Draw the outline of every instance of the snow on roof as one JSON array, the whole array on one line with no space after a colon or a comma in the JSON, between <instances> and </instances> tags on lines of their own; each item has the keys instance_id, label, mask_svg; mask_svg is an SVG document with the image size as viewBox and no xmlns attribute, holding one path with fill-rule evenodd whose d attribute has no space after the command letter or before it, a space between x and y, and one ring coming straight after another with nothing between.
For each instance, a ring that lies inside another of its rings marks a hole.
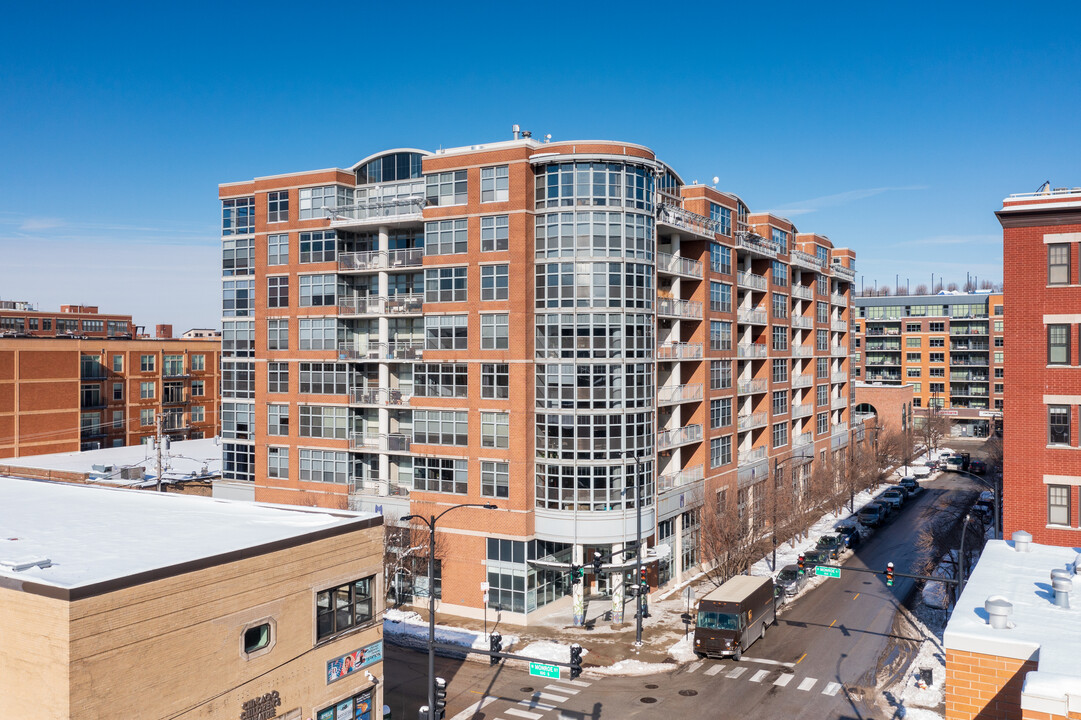
<instances>
[{"instance_id":1,"label":"snow on roof","mask_svg":"<svg viewBox=\"0 0 1081 720\"><path fill-rule=\"evenodd\" d=\"M268 505L166 493L0 477L0 584L4 578L34 582L69 589L199 560L336 528L347 531L348 526L364 527L377 514Z\"/></svg>"},{"instance_id":2,"label":"snow on roof","mask_svg":"<svg viewBox=\"0 0 1081 720\"><path fill-rule=\"evenodd\" d=\"M1081 695L1081 665L1077 660L1077 650L1081 645L1081 576L1072 575L1071 609L1054 606L1050 574L1052 570L1072 568L1079 549L1029 543L1029 552L1017 552L1012 541L991 540L987 544L978 563L969 579L944 632L943 643L947 649L1037 661L1038 671L1028 673L1022 693L1022 706L1047 711L1042 703L1051 698L1057 698L1052 702L1065 702L1066 695ZM1007 629L993 629L988 623L984 602L991 596L1001 596L1013 605Z\"/></svg>"},{"instance_id":3,"label":"snow on roof","mask_svg":"<svg viewBox=\"0 0 1081 720\"><path fill-rule=\"evenodd\" d=\"M5 459L0 464L29 468L87 473L100 482L114 482L119 485L132 486L140 483L121 478L121 468L142 466L148 478L154 478L156 471L156 452L147 444L85 451L48 454ZM222 465L221 447L210 438L170 442L170 448L162 452L163 480L167 482L188 479L220 476ZM110 466L111 470L100 470Z\"/></svg>"}]
</instances>

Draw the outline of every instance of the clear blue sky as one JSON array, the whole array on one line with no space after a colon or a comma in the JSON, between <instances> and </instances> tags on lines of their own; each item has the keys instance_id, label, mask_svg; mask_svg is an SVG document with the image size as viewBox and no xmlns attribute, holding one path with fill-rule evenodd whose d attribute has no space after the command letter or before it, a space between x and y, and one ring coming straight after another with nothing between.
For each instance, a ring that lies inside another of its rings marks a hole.
<instances>
[{"instance_id":1,"label":"clear blue sky","mask_svg":"<svg viewBox=\"0 0 1081 720\"><path fill-rule=\"evenodd\" d=\"M217 184L271 174L352 164L372 152L403 145L434 149L510 138L511 123L559 139L612 138L649 145L688 180L720 178L719 188L739 194L753 210L773 210L858 252L859 282L929 281L932 272L963 284L966 273L1001 280L1001 231L992 213L1008 193L1033 191L1046 179L1056 186L1081 186L1081 49L1079 4L933 3L923 4L577 3L266 3L218 4L17 3L6 6L0 37L0 298L33 300L48 309L65 302L99 304L103 311L132 312L140 323L172 322L178 330L219 324Z\"/></svg>"}]
</instances>

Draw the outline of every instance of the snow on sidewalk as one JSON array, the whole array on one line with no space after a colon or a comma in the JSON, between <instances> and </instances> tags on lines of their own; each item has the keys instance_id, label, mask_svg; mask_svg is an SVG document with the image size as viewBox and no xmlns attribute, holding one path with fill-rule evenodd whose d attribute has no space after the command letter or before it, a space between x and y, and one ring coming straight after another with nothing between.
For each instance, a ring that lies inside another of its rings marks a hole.
<instances>
[{"instance_id":1,"label":"snow on sidewalk","mask_svg":"<svg viewBox=\"0 0 1081 720\"><path fill-rule=\"evenodd\" d=\"M384 636L387 641L397 645L414 649L427 649L429 630L428 622L415 612L392 609L387 609L384 614ZM435 642L477 649L488 650L490 646L489 637L482 633L460 628L436 624L435 629ZM519 640L519 636L504 634L502 642L503 651L510 651ZM437 649L437 654L444 655L453 654L453 651Z\"/></svg>"}]
</instances>

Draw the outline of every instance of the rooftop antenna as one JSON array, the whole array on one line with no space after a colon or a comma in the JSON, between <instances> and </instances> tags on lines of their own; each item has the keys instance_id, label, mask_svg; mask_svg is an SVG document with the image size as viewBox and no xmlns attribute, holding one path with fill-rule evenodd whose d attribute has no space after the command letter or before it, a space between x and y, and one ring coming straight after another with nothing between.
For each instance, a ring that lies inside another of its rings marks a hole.
<instances>
[{"instance_id":1,"label":"rooftop antenna","mask_svg":"<svg viewBox=\"0 0 1081 720\"><path fill-rule=\"evenodd\" d=\"M545 144L550 143L552 137L551 133L549 133L545 135Z\"/></svg>"},{"instance_id":2,"label":"rooftop antenna","mask_svg":"<svg viewBox=\"0 0 1081 720\"><path fill-rule=\"evenodd\" d=\"M1040 186L1036 192L1038 194L1046 193L1050 191L1051 187L1050 186L1050 182L1051 181L1047 180Z\"/></svg>"},{"instance_id":3,"label":"rooftop antenna","mask_svg":"<svg viewBox=\"0 0 1081 720\"><path fill-rule=\"evenodd\" d=\"M712 179L712 183L715 190L717 188L716 187L719 182L719 177L715 175Z\"/></svg>"}]
</instances>

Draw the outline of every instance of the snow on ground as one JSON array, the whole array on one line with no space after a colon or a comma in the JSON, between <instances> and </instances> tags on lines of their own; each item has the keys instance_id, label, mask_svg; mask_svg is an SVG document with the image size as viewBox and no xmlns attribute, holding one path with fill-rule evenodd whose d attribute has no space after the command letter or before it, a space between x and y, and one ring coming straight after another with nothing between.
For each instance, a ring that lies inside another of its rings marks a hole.
<instances>
[{"instance_id":1,"label":"snow on ground","mask_svg":"<svg viewBox=\"0 0 1081 720\"><path fill-rule=\"evenodd\" d=\"M429 635L429 624L416 612L387 609L384 614L384 636L390 643L415 649L426 649ZM435 642L485 650L490 649L490 640L484 633L436 624L435 629ZM509 652L519 640L518 636L503 634L502 647L504 652ZM455 655L454 651L437 649L437 655ZM481 659L487 662L487 656L474 656L474 659ZM569 662L569 648L566 655Z\"/></svg>"},{"instance_id":2,"label":"snow on ground","mask_svg":"<svg viewBox=\"0 0 1081 720\"><path fill-rule=\"evenodd\" d=\"M536 659L559 662L570 662L570 645L566 644L549 641L534 641L515 653ZM583 659L588 654L588 650L583 646L582 652Z\"/></svg>"},{"instance_id":3,"label":"snow on ground","mask_svg":"<svg viewBox=\"0 0 1081 720\"><path fill-rule=\"evenodd\" d=\"M693 634L688 634L673 645L668 648L668 655L679 663L695 661L697 657L693 649Z\"/></svg>"},{"instance_id":4,"label":"snow on ground","mask_svg":"<svg viewBox=\"0 0 1081 720\"><path fill-rule=\"evenodd\" d=\"M631 659L632 660L621 660L608 667L589 668L587 672L592 675L613 676L648 676L666 673L678 669L679 665L672 663L649 663Z\"/></svg>"},{"instance_id":5,"label":"snow on ground","mask_svg":"<svg viewBox=\"0 0 1081 720\"><path fill-rule=\"evenodd\" d=\"M946 611L929 607L920 603L909 617L916 631L925 638L916 657L911 662L907 673L899 682L884 691L885 698L895 709L895 717L910 720L942 720L943 715L940 709L944 707L945 659L942 638L947 618ZM921 668L928 668L933 672L931 685L924 685L921 681Z\"/></svg>"}]
</instances>

